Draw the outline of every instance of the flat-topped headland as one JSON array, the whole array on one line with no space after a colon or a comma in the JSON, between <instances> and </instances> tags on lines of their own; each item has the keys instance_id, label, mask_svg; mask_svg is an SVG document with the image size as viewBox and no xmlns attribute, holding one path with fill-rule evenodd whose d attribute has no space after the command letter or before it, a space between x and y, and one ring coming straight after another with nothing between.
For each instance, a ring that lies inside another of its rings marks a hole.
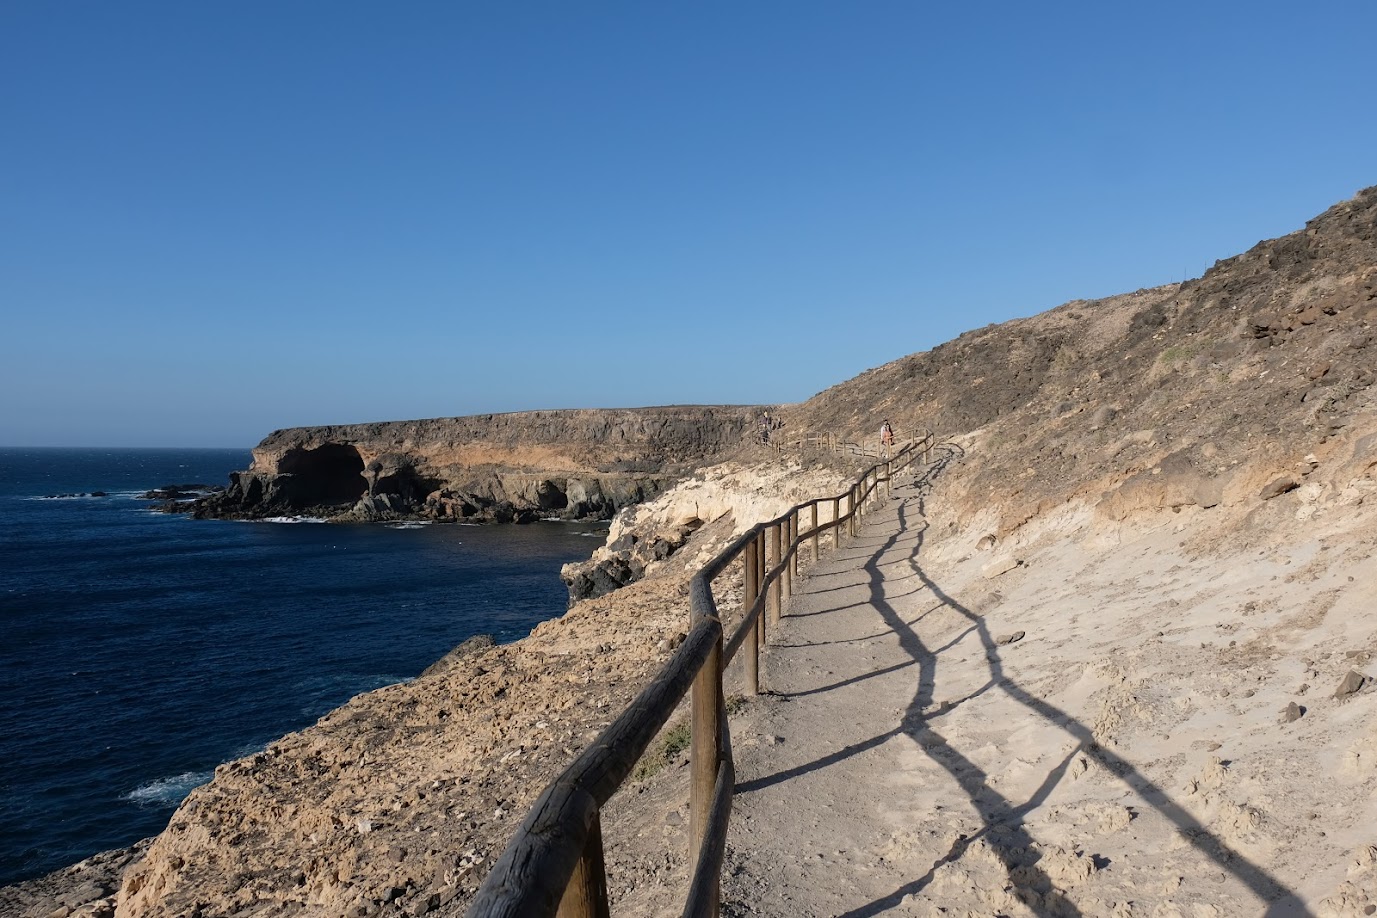
<instances>
[{"instance_id":1,"label":"flat-topped headland","mask_svg":"<svg viewBox=\"0 0 1377 918\"><path fill-rule=\"evenodd\" d=\"M229 488L188 508L198 517L254 519L293 514L344 520L416 519L524 522L539 518L609 518L619 509L652 497L695 465L742 444L760 408L744 406L675 406L633 409L548 410L420 420L293 428L273 432L254 449L251 468L232 474Z\"/></svg>"}]
</instances>

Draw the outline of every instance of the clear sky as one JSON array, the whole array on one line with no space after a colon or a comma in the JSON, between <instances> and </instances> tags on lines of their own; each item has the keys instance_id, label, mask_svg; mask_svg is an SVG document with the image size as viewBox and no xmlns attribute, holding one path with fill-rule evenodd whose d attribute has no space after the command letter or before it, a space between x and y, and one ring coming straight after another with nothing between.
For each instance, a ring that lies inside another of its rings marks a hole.
<instances>
[{"instance_id":1,"label":"clear sky","mask_svg":"<svg viewBox=\"0 0 1377 918\"><path fill-rule=\"evenodd\" d=\"M1377 2L956 3L718 2L695 3L131 2L4 0L0 23L0 445L249 446L277 427L547 408L798 401L864 370L986 324L1041 311L1073 298L1103 296L1190 277L1377 182Z\"/></svg>"}]
</instances>

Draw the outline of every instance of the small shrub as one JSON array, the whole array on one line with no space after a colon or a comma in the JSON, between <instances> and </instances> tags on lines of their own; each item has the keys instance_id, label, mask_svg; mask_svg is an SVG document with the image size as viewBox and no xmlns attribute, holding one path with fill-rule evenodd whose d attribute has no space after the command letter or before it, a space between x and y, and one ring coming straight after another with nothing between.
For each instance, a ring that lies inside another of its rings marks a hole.
<instances>
[{"instance_id":1,"label":"small shrub","mask_svg":"<svg viewBox=\"0 0 1377 918\"><path fill-rule=\"evenodd\" d=\"M1176 363L1189 360L1201 352L1203 345L1200 341L1170 346L1159 355L1159 360L1164 364L1169 366Z\"/></svg>"},{"instance_id":2,"label":"small shrub","mask_svg":"<svg viewBox=\"0 0 1377 918\"><path fill-rule=\"evenodd\" d=\"M649 779L661 771L690 747L692 731L690 722L684 722L671 727L663 733L657 745L653 745L642 757L632 774L633 780L641 781ZM744 710L748 703L746 697L739 695L730 695L725 700L725 709L728 717L734 716Z\"/></svg>"},{"instance_id":3,"label":"small shrub","mask_svg":"<svg viewBox=\"0 0 1377 918\"><path fill-rule=\"evenodd\" d=\"M634 780L640 781L648 779L661 771L681 753L689 747L691 740L691 723L685 722L672 727L664 733L658 745L648 750L637 765L632 776Z\"/></svg>"}]
</instances>

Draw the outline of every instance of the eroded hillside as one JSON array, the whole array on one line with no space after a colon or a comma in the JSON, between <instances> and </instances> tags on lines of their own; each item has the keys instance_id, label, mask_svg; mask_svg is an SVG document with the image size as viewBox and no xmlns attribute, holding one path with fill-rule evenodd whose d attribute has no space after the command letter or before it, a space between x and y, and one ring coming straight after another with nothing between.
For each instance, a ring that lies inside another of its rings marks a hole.
<instances>
[{"instance_id":1,"label":"eroded hillside","mask_svg":"<svg viewBox=\"0 0 1377 918\"><path fill-rule=\"evenodd\" d=\"M967 438L972 448L962 471L944 495L944 507L967 512L992 506L1000 509L999 536L1072 496L1089 498L1120 520L1136 511L1241 501L1282 476L1276 487L1293 488L1304 474L1300 464L1312 453L1329 470L1352 459L1354 419L1370 408L1377 353L1377 189L1368 189L1310 221L1304 229L1219 262L1200 279L1093 301L1075 301L1036 316L969 332L950 342L880 367L819 394L786 415L792 425L873 437L874 418L884 415Z\"/></svg>"},{"instance_id":2,"label":"eroded hillside","mask_svg":"<svg viewBox=\"0 0 1377 918\"><path fill-rule=\"evenodd\" d=\"M1320 215L1302 230L1219 263L1200 280L1093 301L1073 302L1037 316L979 330L863 374L785 411L786 431L872 438L880 416L907 428L932 427L963 455L945 469L925 505L932 556L960 588L965 608L1017 625L1022 605L1004 599L1037 592L1029 560L1071 546L1055 567L1098 615L1113 616L1125 591L1152 590L1150 562L1111 582L1093 577L1097 554L1166 530L1177 537L1173 598L1190 594L1182 576L1219 577L1246 547L1279 564L1305 544L1305 569L1323 565L1309 523L1322 515L1332 543L1346 542L1345 570L1370 571L1374 540L1356 538L1377 496L1377 409L1372 392L1377 298L1377 191L1370 189ZM120 916L459 914L527 805L670 654L685 626L687 577L735 532L839 484L845 470L809 455L746 446L754 409L717 409L723 433L687 438L692 447L662 459L674 472L657 498L620 516L614 538L652 547L673 532L674 552L640 557L643 579L580 603L521 642L460 657L412 682L359 697L311 728L218 771L214 782L191 795L143 859L125 872L119 897L95 900ZM683 774L672 766L620 795L605 824L615 901L649 913L664 907L683 872L682 800L669 789ZM410 467L430 486L433 469L482 467L487 460L444 438L381 425L377 431L273 436L256 453L254 473L292 474L287 457L370 437L353 473L381 479ZM523 432L514 414L510 442L530 451L533 482L578 478L572 469L643 460L630 446L620 457L560 452L556 436ZM1186 610L1136 604L1135 619L1115 622L1116 666L1141 621L1165 633L1175 619L1188 636L1231 623L1227 610L1193 625ZM1228 669L1231 691L1255 676L1229 647L1203 646L1188 666ZM1290 589L1288 599L1257 597L1279 628L1304 621L1303 589ZM1377 632L1348 596L1325 602L1354 616L1343 638L1361 651ZM1052 608L1037 606L1043 636L1080 646ZM1154 643L1152 665L1181 668L1189 658ZM1324 678L1347 657L1331 648L1311 660ZM1139 675L1105 688L1126 711ZM732 615L740 585L726 581L722 609ZM1348 789L1354 806L1371 804L1368 783ZM350 479L351 501L377 485ZM1229 594L1267 590L1265 577ZM1022 594L991 580L1003 571ZM1061 674L1044 678L1060 691Z\"/></svg>"}]
</instances>

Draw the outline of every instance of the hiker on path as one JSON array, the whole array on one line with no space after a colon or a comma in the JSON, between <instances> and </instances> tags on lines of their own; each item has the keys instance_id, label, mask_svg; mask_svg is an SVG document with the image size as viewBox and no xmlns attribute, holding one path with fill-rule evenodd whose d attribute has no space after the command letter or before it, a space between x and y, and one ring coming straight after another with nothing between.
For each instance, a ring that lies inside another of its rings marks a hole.
<instances>
[{"instance_id":1,"label":"hiker on path","mask_svg":"<svg viewBox=\"0 0 1377 918\"><path fill-rule=\"evenodd\" d=\"M883 421L880 433L881 447L882 458L889 458L891 450L895 442L894 433L889 421L887 419Z\"/></svg>"}]
</instances>

